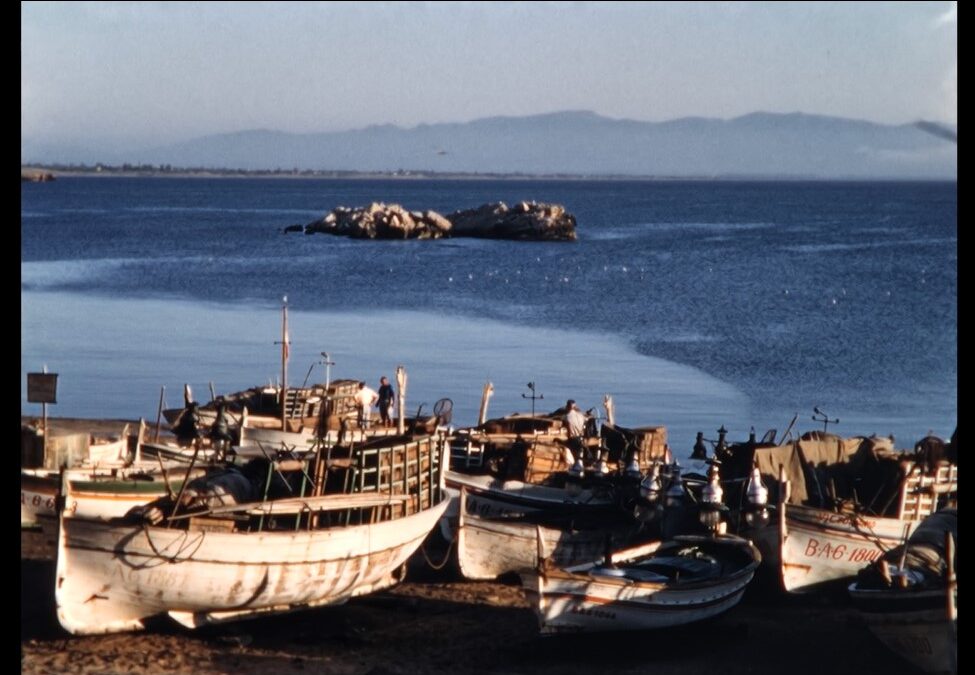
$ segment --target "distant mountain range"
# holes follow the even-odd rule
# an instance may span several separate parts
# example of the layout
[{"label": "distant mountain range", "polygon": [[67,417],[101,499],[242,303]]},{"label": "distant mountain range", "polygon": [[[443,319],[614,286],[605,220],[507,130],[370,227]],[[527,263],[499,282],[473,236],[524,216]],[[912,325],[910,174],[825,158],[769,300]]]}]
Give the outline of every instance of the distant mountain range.
[{"label": "distant mountain range", "polygon": [[957,130],[928,121],[899,125],[886,125],[857,120],[799,113],[781,114],[758,112],[728,120],[694,117],[658,122],[610,119],[588,111],[568,111],[522,117],[489,117],[465,123],[426,124],[407,129],[390,125],[372,126],[352,131],[300,134],[266,130],[253,130],[207,136],[152,149],[97,155],[79,148],[44,147],[28,140],[22,141],[22,160],[26,163],[75,162],[117,164],[167,164],[177,167],[370,171],[410,171],[464,173],[566,174],[600,176],[858,178],[957,178]]}]

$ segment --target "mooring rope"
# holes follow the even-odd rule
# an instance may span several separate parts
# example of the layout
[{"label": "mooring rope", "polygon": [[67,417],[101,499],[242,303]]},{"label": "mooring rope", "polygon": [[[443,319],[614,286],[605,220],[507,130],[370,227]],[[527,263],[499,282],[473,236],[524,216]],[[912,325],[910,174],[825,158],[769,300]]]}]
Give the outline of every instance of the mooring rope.
[{"label": "mooring rope", "polygon": [[[146,523],[142,523],[142,528],[147,540],[147,542],[155,555],[169,563],[174,564],[178,561],[178,557],[189,547],[186,541],[186,533],[183,534],[184,542],[173,556],[164,555],[156,546],[152,540],[149,531],[149,527]],[[186,557],[189,558],[202,546],[203,537],[201,532],[201,536],[196,541],[196,548]]]},{"label": "mooring rope", "polygon": [[438,564],[433,563],[428,554],[426,548],[426,541],[423,542],[420,549],[426,562],[434,571],[438,571],[444,568],[449,561],[453,546],[456,539],[456,534],[455,537],[449,541],[446,552],[442,561]]}]

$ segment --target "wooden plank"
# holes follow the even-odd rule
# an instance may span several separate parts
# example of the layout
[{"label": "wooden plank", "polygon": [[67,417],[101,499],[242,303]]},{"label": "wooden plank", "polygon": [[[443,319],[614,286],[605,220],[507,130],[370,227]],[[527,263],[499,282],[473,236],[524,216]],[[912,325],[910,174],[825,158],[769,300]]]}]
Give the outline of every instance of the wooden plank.
[{"label": "wooden plank", "polygon": [[265,502],[253,502],[215,507],[205,512],[179,515],[169,519],[173,520],[210,515],[244,512],[255,514],[272,514],[299,513],[305,511],[337,510],[386,505],[407,499],[406,497],[365,493],[337,494],[300,498],[290,498]]}]

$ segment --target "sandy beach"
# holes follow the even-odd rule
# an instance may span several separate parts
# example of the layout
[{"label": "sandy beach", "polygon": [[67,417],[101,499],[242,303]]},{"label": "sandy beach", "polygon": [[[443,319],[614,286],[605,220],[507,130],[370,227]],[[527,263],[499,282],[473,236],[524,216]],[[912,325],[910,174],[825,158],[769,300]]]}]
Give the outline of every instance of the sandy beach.
[{"label": "sandy beach", "polygon": [[[882,646],[864,627],[844,596],[786,598],[751,586],[742,604],[722,616],[704,623],[652,633],[539,637],[535,618],[515,578],[505,583],[465,582],[451,565],[435,573],[418,554],[411,562],[406,582],[392,590],[353,600],[345,605],[189,631],[166,619],[158,619],[145,632],[91,637],[71,637],[57,623],[54,596],[54,539],[40,531],[21,531],[21,665],[23,673],[129,673],[148,675],[157,673],[234,674],[281,673],[391,674],[400,673],[532,673],[581,675],[601,672],[688,675],[720,672],[724,675],[819,674],[909,673],[913,671]],[[118,421],[52,420],[52,431],[88,428],[98,432],[120,428]],[[436,561],[442,552],[431,548],[430,556]]]}]

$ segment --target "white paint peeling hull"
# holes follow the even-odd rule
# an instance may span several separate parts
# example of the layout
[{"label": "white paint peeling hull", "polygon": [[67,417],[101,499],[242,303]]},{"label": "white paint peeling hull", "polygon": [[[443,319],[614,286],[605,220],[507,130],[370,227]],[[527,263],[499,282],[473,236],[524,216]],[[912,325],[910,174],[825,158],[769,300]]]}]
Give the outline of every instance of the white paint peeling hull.
[{"label": "white paint peeling hull", "polygon": [[509,523],[481,518],[465,513],[460,522],[457,541],[457,552],[460,571],[465,578],[475,580],[490,580],[507,573],[534,570],[538,564],[539,537],[541,538],[542,554],[555,565],[561,567],[596,561],[604,556],[607,536],[615,533],[617,540],[632,534],[633,528],[571,531],[522,523]]},{"label": "white paint peeling hull", "polygon": [[145,618],[164,613],[191,627],[217,621],[345,602],[349,598],[396,584],[395,573],[416,550],[444,512],[449,501],[445,498],[438,505],[414,515],[381,523],[311,531],[240,533],[189,531],[162,527],[119,525],[77,518],[62,518],[59,536],[56,595],[59,622],[71,634],[98,634],[141,629]]},{"label": "white paint peeling hull", "polygon": [[908,536],[922,521],[835,513],[830,510],[794,505],[788,505],[786,535],[782,538],[779,557],[781,561],[780,574],[783,588],[788,592],[806,592],[815,589],[817,585],[853,578],[862,567],[881,557],[884,552],[902,543],[906,527]]},{"label": "white paint peeling hull", "polygon": [[493,517],[521,513],[528,513],[537,511],[566,512],[585,510],[590,511],[610,508],[614,504],[611,500],[598,497],[588,490],[584,490],[576,497],[570,498],[566,490],[513,480],[501,481],[489,475],[469,475],[449,470],[445,473],[447,488],[459,492],[462,488],[466,490],[469,511],[485,517]]}]

